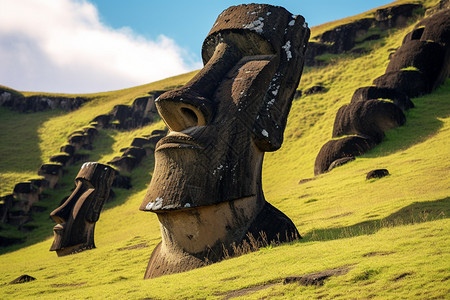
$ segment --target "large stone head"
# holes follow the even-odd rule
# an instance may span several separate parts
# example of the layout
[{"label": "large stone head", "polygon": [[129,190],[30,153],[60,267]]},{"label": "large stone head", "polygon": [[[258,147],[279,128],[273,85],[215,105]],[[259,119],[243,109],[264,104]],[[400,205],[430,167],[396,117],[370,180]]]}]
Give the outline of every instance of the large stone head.
[{"label": "large stone head", "polygon": [[181,88],[163,94],[156,101],[157,110],[171,132],[157,144],[155,153],[156,165],[150,186],[140,209],[148,211],[159,212],[211,205],[261,193],[261,167],[264,152],[277,150],[281,146],[287,117],[293,96],[301,75],[309,30],[302,16],[294,16],[282,7],[266,5],[251,4],[231,7],[220,14],[203,44],[202,53],[204,68],[189,82]]},{"label": "large stone head", "polygon": [[95,224],[98,220],[104,203],[109,196],[110,190],[115,174],[115,170],[106,165],[91,162],[83,164],[78,174],[75,179],[76,188],[68,198],[57,208],[50,214],[51,218],[58,224],[53,228],[54,232],[54,241],[49,251],[57,251],[58,257],[87,249],[95,248],[94,239],[94,232]]},{"label": "large stone head", "polygon": [[140,210],[156,212],[161,226],[162,242],[154,249],[144,278],[149,278],[188,270],[222,259],[224,253],[234,245],[241,245],[247,236],[263,233],[268,240],[278,239],[285,241],[298,236],[297,230],[291,220],[264,200],[261,183],[261,172],[264,152],[280,149],[283,139],[283,134],[294,93],[300,79],[309,32],[303,16],[294,16],[283,8],[267,5],[250,4],[231,7],[220,14],[203,44],[202,53],[204,68],[183,87],[163,94],[156,100],[157,109],[170,131],[168,135],[159,141],[155,150],[155,171]]}]

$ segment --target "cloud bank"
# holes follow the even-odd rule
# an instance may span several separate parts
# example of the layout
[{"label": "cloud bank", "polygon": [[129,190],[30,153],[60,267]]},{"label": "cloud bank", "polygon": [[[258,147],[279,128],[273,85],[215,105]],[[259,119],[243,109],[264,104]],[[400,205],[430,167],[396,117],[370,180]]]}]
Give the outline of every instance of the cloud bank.
[{"label": "cloud bank", "polygon": [[0,85],[5,85],[18,90],[73,93],[84,93],[114,90],[143,84],[190,71],[201,67],[199,62],[188,62],[189,54],[178,46],[174,41],[161,34],[156,40],[150,40],[136,34],[130,28],[113,29],[101,23],[96,7],[87,1],[67,0],[0,0]]}]

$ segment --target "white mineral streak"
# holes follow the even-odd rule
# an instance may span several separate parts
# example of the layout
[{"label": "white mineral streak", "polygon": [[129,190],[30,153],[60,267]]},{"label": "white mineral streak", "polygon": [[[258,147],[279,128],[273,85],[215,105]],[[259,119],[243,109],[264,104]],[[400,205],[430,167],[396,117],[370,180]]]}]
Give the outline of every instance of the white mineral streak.
[{"label": "white mineral streak", "polygon": [[272,12],[267,12],[267,16],[269,16],[271,13]]},{"label": "white mineral streak", "polygon": [[150,202],[146,205],[146,209],[149,210],[157,210],[161,208],[162,206],[163,198],[159,197],[158,196],[155,200],[155,202]]},{"label": "white mineral streak", "polygon": [[294,26],[295,24],[295,20],[291,20],[288,25],[290,26]]},{"label": "white mineral streak", "polygon": [[264,23],[262,22],[264,19],[260,17],[259,19],[254,21],[251,23],[244,25],[243,26],[244,29],[247,29],[256,31],[258,33],[262,33],[263,31],[263,29]]},{"label": "white mineral streak", "polygon": [[285,45],[281,47],[285,50],[288,62],[292,57],[292,54],[290,50],[291,45],[290,41],[287,41]]},{"label": "white mineral streak", "polygon": [[187,203],[183,206],[186,208],[192,207],[191,206],[191,204],[189,203]]},{"label": "white mineral streak", "polygon": [[306,21],[303,25],[303,26],[306,30],[307,27],[307,25]]},{"label": "white mineral streak", "polygon": [[266,137],[270,136],[269,135],[268,133],[264,128],[261,132],[262,135]]}]

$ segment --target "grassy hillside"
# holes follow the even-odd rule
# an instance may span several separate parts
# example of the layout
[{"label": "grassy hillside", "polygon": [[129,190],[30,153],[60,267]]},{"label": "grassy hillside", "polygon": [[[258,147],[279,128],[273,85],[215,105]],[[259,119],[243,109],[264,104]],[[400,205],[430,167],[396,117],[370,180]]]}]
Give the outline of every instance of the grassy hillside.
[{"label": "grassy hillside", "polygon": [[[408,298],[424,299],[449,297],[450,259],[450,180],[450,80],[431,94],[413,99],[416,107],[406,112],[406,125],[389,132],[382,144],[354,161],[301,184],[299,180],[313,177],[314,160],[321,146],[330,139],[335,115],[339,107],[350,101],[353,91],[358,87],[370,85],[373,79],[384,73],[388,60],[389,49],[398,47],[404,35],[411,30],[411,27],[389,32],[387,37],[374,45],[370,53],[356,57],[343,56],[328,66],[305,69],[300,85],[301,90],[320,83],[327,88],[327,92],[295,99],[289,117],[283,146],[279,151],[266,154],[263,172],[263,187],[267,200],[284,212],[294,221],[304,240],[276,247],[269,246],[258,251],[192,271],[148,280],[142,279],[152,250],[160,240],[159,224],[155,215],[138,211],[154,167],[152,158],[147,158],[131,173],[133,185],[131,190],[115,189],[116,199],[106,205],[96,226],[96,249],[60,258],[48,250],[52,242],[52,224],[47,215],[71,189],[80,164],[69,167],[60,190],[48,192],[49,197],[41,201],[46,211],[33,217],[38,228],[28,236],[26,244],[7,248],[0,257],[0,299],[49,298],[175,299],[244,297],[250,299],[373,298],[387,299]],[[0,179],[2,190],[11,190],[10,182],[35,176],[37,167],[57,151],[70,132],[86,125],[96,114],[108,112],[115,104],[131,104],[133,99],[148,92],[182,84],[192,77],[191,73],[150,84],[119,91],[90,95],[94,100],[73,112],[55,111],[23,115],[0,108]],[[119,149],[130,144],[133,138],[163,127],[160,121],[155,124],[131,131],[102,130],[89,153],[92,160],[106,162],[118,153]],[[302,286],[296,283],[283,285],[282,280],[288,276],[297,276],[341,267],[345,274],[331,277],[321,286]],[[365,181],[366,172],[378,168],[387,168],[392,175],[381,179]],[[36,281],[18,285],[6,284],[23,273],[36,277]],[[2,224],[2,230],[11,230]]]}]

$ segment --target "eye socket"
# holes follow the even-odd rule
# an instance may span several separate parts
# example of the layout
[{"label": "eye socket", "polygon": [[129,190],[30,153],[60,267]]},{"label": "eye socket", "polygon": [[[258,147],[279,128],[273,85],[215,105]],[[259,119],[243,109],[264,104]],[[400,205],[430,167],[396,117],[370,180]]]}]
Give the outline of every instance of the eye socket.
[{"label": "eye socket", "polygon": [[184,107],[183,106],[180,110],[182,114],[183,119],[184,119],[186,124],[192,126],[197,126],[198,124],[198,118],[196,113],[192,110],[188,108]]}]

